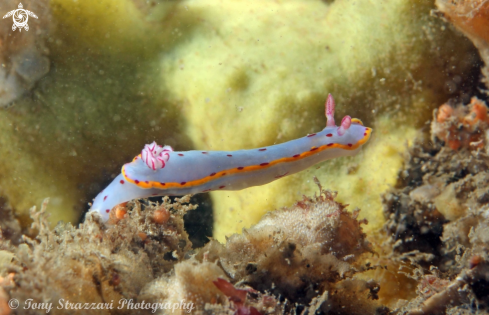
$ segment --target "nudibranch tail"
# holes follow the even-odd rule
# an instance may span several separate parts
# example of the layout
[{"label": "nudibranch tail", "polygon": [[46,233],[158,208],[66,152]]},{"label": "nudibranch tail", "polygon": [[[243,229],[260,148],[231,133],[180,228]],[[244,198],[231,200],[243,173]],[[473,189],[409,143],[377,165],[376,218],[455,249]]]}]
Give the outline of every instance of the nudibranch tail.
[{"label": "nudibranch tail", "polygon": [[280,144],[247,150],[229,151],[198,151],[174,152],[170,146],[161,146],[154,142],[145,146],[140,155],[122,167],[121,174],[114,179],[110,185],[95,198],[91,210],[100,213],[103,219],[107,221],[110,210],[118,204],[129,200],[154,196],[176,196],[222,190],[237,190],[265,184],[308,168],[313,165],[326,160],[338,157],[355,155],[370,137],[372,129],[363,125],[360,120],[345,116],[342,120],[340,126],[336,126],[334,118],[335,103],[330,93],[325,103],[326,126],[322,131]]}]

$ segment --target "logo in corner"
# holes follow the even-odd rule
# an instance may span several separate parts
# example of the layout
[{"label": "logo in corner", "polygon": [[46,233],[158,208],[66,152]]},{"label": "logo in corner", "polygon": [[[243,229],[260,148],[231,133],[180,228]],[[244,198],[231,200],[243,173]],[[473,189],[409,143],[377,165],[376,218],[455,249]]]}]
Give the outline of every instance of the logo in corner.
[{"label": "logo in corner", "polygon": [[29,29],[29,27],[27,23],[28,21],[28,15],[37,19],[38,17],[32,12],[28,10],[23,9],[23,5],[19,2],[18,9],[10,11],[5,16],[4,14],[3,19],[13,16],[13,21],[12,30],[14,31],[18,28],[21,33],[22,28],[24,28],[27,32]]}]

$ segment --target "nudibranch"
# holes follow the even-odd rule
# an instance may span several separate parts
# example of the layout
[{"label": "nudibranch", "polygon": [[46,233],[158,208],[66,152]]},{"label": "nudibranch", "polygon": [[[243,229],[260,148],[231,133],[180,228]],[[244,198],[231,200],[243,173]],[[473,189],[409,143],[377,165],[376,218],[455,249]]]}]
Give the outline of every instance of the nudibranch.
[{"label": "nudibranch", "polygon": [[278,179],[301,171],[320,162],[337,157],[356,155],[370,137],[372,129],[364,126],[360,120],[345,116],[337,127],[334,118],[335,102],[330,93],[325,103],[326,127],[320,132],[280,144],[255,149],[232,151],[203,151],[199,150],[176,152],[169,146],[161,146],[154,142],[145,146],[141,153],[122,167],[122,172],[95,198],[90,211],[98,212],[104,220],[108,220],[110,210],[117,205],[130,200],[155,196],[177,196],[223,190],[239,190],[254,186],[264,185]]}]

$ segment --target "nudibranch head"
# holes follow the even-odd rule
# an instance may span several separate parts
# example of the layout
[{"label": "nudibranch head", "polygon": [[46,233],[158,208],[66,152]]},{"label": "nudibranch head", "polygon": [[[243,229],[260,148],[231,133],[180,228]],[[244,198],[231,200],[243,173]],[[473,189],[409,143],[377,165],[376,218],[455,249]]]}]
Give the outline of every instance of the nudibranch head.
[{"label": "nudibranch head", "polygon": [[156,170],[164,168],[170,157],[169,152],[171,152],[174,150],[169,146],[165,146],[163,147],[154,142],[150,144],[146,144],[144,148],[141,153],[141,158],[151,170]]},{"label": "nudibranch head", "polygon": [[[334,115],[335,113],[335,102],[333,96],[329,93],[325,104],[326,127],[326,128],[331,127],[336,127]],[[350,127],[352,122],[353,123],[358,123],[362,125],[363,125],[361,121],[357,119],[353,119],[349,116],[348,115],[344,117],[343,118],[337,130],[337,131],[340,136],[344,134]]]},{"label": "nudibranch head", "polygon": [[333,96],[329,94],[325,103],[326,126],[324,130],[329,130],[327,136],[330,137],[336,133],[350,148],[354,149],[365,143],[369,139],[372,129],[370,128],[364,127],[362,121],[356,118],[352,118],[348,115],[343,117],[339,126],[336,125],[334,116],[335,112],[335,102]]},{"label": "nudibranch head", "polygon": [[340,125],[337,130],[338,135],[342,136],[346,131],[347,130],[350,128],[352,119],[351,118],[351,117],[347,115],[348,116],[343,117],[343,118]]}]

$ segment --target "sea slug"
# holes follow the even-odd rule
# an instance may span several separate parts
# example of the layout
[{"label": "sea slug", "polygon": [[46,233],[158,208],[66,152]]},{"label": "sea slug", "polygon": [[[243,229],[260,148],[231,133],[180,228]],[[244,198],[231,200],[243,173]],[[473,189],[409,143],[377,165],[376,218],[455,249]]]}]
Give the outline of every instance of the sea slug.
[{"label": "sea slug", "polygon": [[96,196],[90,211],[98,212],[106,222],[111,209],[118,204],[134,199],[156,196],[178,196],[220,190],[237,190],[265,184],[288,175],[294,174],[322,161],[338,157],[355,155],[371,135],[372,129],[364,126],[360,120],[345,116],[338,127],[335,123],[334,118],[335,103],[330,93],[325,103],[326,127],[322,131],[294,140],[276,145],[248,150],[228,151],[203,151],[199,150],[176,152],[169,146],[161,146],[154,142],[145,146],[141,154],[135,157],[133,161],[124,165],[121,174],[116,177],[109,186]]}]

